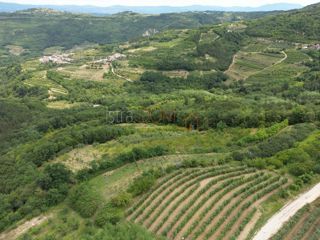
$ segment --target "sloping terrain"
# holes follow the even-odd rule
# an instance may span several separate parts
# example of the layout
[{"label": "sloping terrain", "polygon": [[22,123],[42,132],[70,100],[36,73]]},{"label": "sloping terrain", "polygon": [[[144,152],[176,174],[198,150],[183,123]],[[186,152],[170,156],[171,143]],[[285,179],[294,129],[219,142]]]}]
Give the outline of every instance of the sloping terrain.
[{"label": "sloping terrain", "polygon": [[0,44],[2,47],[14,45],[25,49],[24,54],[36,55],[40,53],[47,48],[54,47],[61,47],[65,49],[69,49],[76,45],[88,43],[98,43],[102,44],[111,43],[119,43],[141,37],[149,32],[150,34],[168,29],[175,29],[196,28],[208,24],[215,24],[232,21],[239,19],[254,18],[265,15],[267,13],[237,13],[209,12],[205,14],[195,12],[162,14],[158,15],[147,15],[128,12],[121,13],[108,16],[92,16],[84,14],[73,14],[46,9],[34,9],[11,13],[0,13]]},{"label": "sloping terrain", "polygon": [[142,224],[156,234],[165,236],[169,239],[234,239],[238,237],[246,226],[251,220],[253,216],[258,209],[260,204],[273,194],[281,187],[285,186],[287,180],[271,173],[240,167],[223,166],[210,169],[196,169],[189,171],[177,172],[161,180],[151,193],[141,198],[129,211],[128,220]]},{"label": "sloping terrain", "polygon": [[[317,34],[306,27],[309,20],[312,27],[319,23],[318,6],[314,5],[300,10],[287,12],[254,20],[239,19],[237,15],[226,13],[193,13],[150,16],[126,13],[105,17],[83,16],[38,9],[1,15],[0,34],[2,43],[0,65],[0,232],[7,232],[38,216],[53,216],[48,220],[24,233],[20,238],[41,240],[54,239],[72,240],[77,239],[101,240],[107,237],[119,240],[156,239],[166,237],[170,239],[248,239],[288,202],[320,179],[320,132],[319,128],[320,114],[319,55]],[[275,30],[264,34],[261,26]],[[303,28],[295,22],[303,18]]]},{"label": "sloping terrain", "polygon": [[320,210],[319,199],[308,204],[297,212],[293,217],[288,220],[280,230],[270,239],[274,240],[278,240],[282,239],[287,240],[292,239],[296,240],[305,239],[315,240],[320,238]]},{"label": "sloping terrain", "polygon": [[[281,227],[285,222],[290,221],[295,221],[290,218],[296,219],[299,217],[293,217],[296,213],[300,216],[297,212],[300,210],[300,213],[304,211],[304,206],[311,203],[320,197],[320,183],[310,190],[303,194],[293,201],[287,205],[271,218],[268,221],[265,226],[264,225],[260,231],[255,235],[254,240],[266,240],[271,238]],[[292,237],[295,239],[302,239],[306,231],[313,227],[313,224],[317,229],[317,219],[320,213],[316,208],[314,213],[310,216],[310,222],[306,223],[306,226],[302,226],[298,236]],[[287,234],[289,234],[290,230],[289,226],[293,224],[291,222],[290,225],[284,226],[284,229],[280,231],[279,235],[273,238],[277,239],[281,239],[281,235],[285,233],[286,229],[288,229]],[[290,238],[288,235],[287,237],[289,240]],[[296,227],[300,227],[299,225]]]}]

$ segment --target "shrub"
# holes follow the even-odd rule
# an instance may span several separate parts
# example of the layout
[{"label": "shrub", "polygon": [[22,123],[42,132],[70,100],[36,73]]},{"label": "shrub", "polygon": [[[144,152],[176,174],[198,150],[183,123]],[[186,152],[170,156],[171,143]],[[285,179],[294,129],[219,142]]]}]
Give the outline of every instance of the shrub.
[{"label": "shrub", "polygon": [[94,215],[101,204],[102,203],[102,199],[99,193],[87,183],[82,183],[76,187],[72,190],[69,196],[69,203],[70,207],[76,211],[82,216],[86,218],[91,217]]},{"label": "shrub", "polygon": [[123,210],[119,208],[112,207],[110,204],[106,204],[97,214],[95,218],[95,224],[100,227],[102,227],[108,223],[110,223],[114,225],[118,223],[122,218],[124,214]]},{"label": "shrub", "polygon": [[64,184],[64,185],[59,186],[59,188],[54,188],[50,189],[47,193],[46,200],[47,205],[49,206],[53,206],[63,201],[67,195],[68,191],[68,185]]},{"label": "shrub", "polygon": [[72,174],[70,170],[66,168],[64,164],[58,163],[54,163],[56,164],[51,164],[45,167],[43,176],[39,179],[38,183],[40,187],[44,190],[48,190],[52,188],[59,188],[61,185],[70,183],[71,181],[71,176]]},{"label": "shrub", "polygon": [[320,174],[320,164],[316,164],[314,167],[314,172],[318,174]]},{"label": "shrub", "polygon": [[137,177],[134,181],[129,187],[128,192],[132,194],[134,197],[139,195],[149,190],[154,184],[156,180],[156,177],[151,173],[145,173],[141,176]]},{"label": "shrub", "polygon": [[296,176],[300,176],[309,172],[312,170],[313,166],[312,162],[308,161],[309,162],[301,163],[295,163],[291,164],[288,168],[290,173]]},{"label": "shrub", "polygon": [[120,208],[128,206],[130,202],[132,199],[132,198],[131,194],[126,192],[121,192],[123,193],[119,193],[115,198],[114,196],[111,200],[111,203],[113,207],[120,207]]}]

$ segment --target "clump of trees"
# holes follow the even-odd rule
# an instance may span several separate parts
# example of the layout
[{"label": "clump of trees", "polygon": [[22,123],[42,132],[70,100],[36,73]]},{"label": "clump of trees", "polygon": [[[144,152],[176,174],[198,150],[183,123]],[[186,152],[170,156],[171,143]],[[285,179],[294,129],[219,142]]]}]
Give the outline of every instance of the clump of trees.
[{"label": "clump of trees", "polygon": [[72,172],[68,169],[61,163],[57,163],[51,164],[45,167],[43,172],[38,180],[38,184],[40,188],[46,192],[46,201],[47,205],[52,206],[57,204],[64,200],[72,183],[74,182]]},{"label": "clump of trees", "polygon": [[165,75],[161,72],[147,71],[142,74],[140,78],[140,82],[136,82],[136,87],[141,88],[149,92],[157,93],[166,92],[171,92],[178,89],[204,89],[209,90],[213,88],[222,86],[222,83],[227,80],[227,76],[221,72],[211,72],[200,75],[195,73],[190,73],[187,78],[177,78],[179,77],[172,78]]},{"label": "clump of trees", "polygon": [[72,189],[68,198],[69,206],[81,215],[82,217],[87,218],[94,216],[94,215],[102,204],[103,203],[102,198],[99,192],[87,183],[85,182],[81,184]]}]

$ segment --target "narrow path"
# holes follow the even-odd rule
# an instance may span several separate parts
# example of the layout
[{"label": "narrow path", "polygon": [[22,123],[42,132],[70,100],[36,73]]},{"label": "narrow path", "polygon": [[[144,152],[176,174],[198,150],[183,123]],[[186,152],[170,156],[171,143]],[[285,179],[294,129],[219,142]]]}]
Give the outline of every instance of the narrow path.
[{"label": "narrow path", "polygon": [[288,220],[297,213],[298,209],[299,210],[306,205],[306,204],[311,203],[320,197],[320,183],[316,185],[308,191],[302,194],[297,198],[293,201],[284,206],[281,210],[268,220],[266,224],[256,233],[253,239],[254,240],[267,240],[277,233]]},{"label": "narrow path", "polygon": [[40,225],[42,223],[48,219],[51,218],[51,215],[47,215],[49,216],[39,216],[32,219],[20,225],[16,228],[10,231],[0,234],[0,240],[14,240],[16,239],[25,233],[33,227]]},{"label": "narrow path", "polygon": [[112,64],[110,64],[112,73],[116,76],[129,82],[133,82],[134,81],[130,79],[122,76],[116,73]]},{"label": "narrow path", "polygon": [[[243,79],[244,80],[248,79],[249,77],[253,75],[258,74],[271,68],[279,64],[280,64],[285,61],[288,57],[287,53],[285,51],[281,51],[281,52],[284,56],[283,58],[269,66],[262,69],[256,72],[251,74]],[[233,58],[232,62],[229,67],[224,73],[228,75],[229,71],[230,73],[232,68],[236,63],[237,57],[240,51],[233,56]],[[227,82],[227,83],[231,83],[233,81],[230,79],[228,79]],[[249,52],[252,53],[262,53],[260,52]],[[231,81],[229,82],[228,82],[229,80]]]},{"label": "narrow path", "polygon": [[[288,57],[285,51],[281,51],[282,54],[284,54],[284,57],[278,61],[271,65],[263,69],[262,69],[254,74],[254,75],[257,74],[261,73],[262,72],[270,69],[277,65],[278,65],[285,61]],[[246,80],[248,78],[247,76]]]},{"label": "narrow path", "polygon": [[281,63],[287,59],[288,57],[285,51],[281,51],[282,54],[284,54],[284,58],[283,58],[275,63],[274,65],[277,65]]}]

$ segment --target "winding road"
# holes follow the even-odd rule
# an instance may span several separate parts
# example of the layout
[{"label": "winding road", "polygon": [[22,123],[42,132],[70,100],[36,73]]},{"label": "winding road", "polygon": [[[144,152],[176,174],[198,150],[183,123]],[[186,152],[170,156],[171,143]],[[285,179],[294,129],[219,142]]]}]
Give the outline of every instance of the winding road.
[{"label": "winding road", "polygon": [[129,82],[133,82],[131,79],[124,77],[116,73],[112,64],[110,64],[112,73],[116,76],[125,80]]},{"label": "winding road", "polygon": [[320,183],[316,185],[308,191],[298,196],[297,198],[286,205],[277,213],[269,219],[265,225],[257,232],[253,239],[254,240],[267,240],[269,239],[279,231],[284,224],[286,222],[293,216],[303,207],[307,204],[311,203],[320,197]]}]

